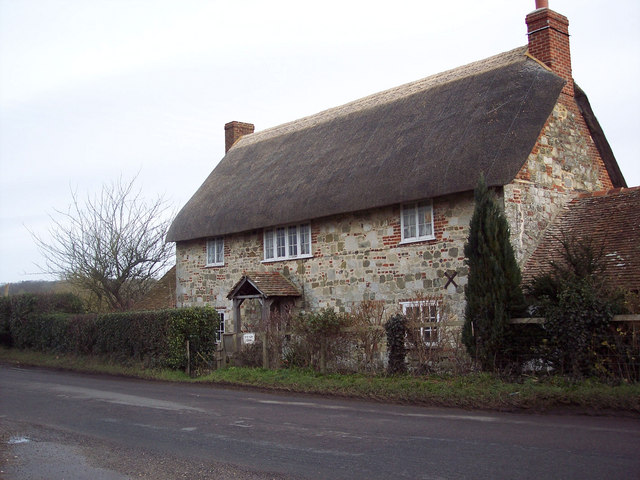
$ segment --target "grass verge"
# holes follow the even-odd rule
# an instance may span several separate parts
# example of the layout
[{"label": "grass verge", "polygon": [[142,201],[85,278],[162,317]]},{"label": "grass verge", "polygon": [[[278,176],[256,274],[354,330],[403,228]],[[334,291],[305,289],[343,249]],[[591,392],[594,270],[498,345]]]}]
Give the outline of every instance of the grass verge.
[{"label": "grass verge", "polygon": [[6,363],[62,369],[88,373],[100,373],[166,381],[240,386],[270,390],[358,398],[386,402],[432,406],[502,410],[526,410],[543,411],[569,408],[588,413],[620,413],[640,415],[640,383],[613,385],[590,379],[578,382],[556,377],[526,377],[517,382],[505,381],[494,375],[484,373],[459,376],[430,376],[422,377],[400,376],[373,376],[358,374],[331,374],[323,375],[313,371],[296,369],[270,370],[236,367],[215,371],[193,379],[181,371],[142,368],[142,366],[124,366],[93,357],[79,357],[0,348],[0,361]]}]

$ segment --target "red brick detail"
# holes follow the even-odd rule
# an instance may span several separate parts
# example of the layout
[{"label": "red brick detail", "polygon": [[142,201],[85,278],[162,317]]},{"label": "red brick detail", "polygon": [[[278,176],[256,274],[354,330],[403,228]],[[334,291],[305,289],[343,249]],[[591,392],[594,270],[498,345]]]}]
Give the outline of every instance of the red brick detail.
[{"label": "red brick detail", "polygon": [[442,240],[444,231],[448,224],[448,220],[447,219],[442,212],[442,209],[438,209],[435,205],[434,208],[434,230],[435,240],[431,240],[431,242],[441,242]]},{"label": "red brick detail", "polygon": [[401,240],[401,224],[399,219],[389,223],[393,228],[393,234],[391,235],[383,236],[383,244],[388,247],[392,246],[396,246]]},{"label": "red brick detail", "polygon": [[573,96],[574,92],[572,74],[568,26],[569,22],[566,17],[547,8],[541,8],[527,15],[526,20],[529,35],[528,50],[531,55],[545,64],[555,73],[567,81],[562,93]]}]

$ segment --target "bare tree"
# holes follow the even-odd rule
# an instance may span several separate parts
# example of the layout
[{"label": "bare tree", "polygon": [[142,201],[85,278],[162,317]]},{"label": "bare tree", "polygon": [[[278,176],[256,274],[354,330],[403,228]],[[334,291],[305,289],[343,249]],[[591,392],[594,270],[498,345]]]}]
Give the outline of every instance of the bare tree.
[{"label": "bare tree", "polygon": [[145,294],[157,278],[167,267],[173,256],[173,245],[165,243],[165,236],[171,220],[167,203],[160,197],[148,202],[143,198],[140,190],[135,187],[136,177],[129,181],[120,180],[104,185],[100,193],[81,201],[76,192],[72,191],[72,202],[66,211],[56,210],[56,216],[51,216],[52,223],[48,240],[31,233],[45,259],[44,271],[67,281],[77,287],[94,295],[99,305],[107,305],[110,310],[126,310]]}]

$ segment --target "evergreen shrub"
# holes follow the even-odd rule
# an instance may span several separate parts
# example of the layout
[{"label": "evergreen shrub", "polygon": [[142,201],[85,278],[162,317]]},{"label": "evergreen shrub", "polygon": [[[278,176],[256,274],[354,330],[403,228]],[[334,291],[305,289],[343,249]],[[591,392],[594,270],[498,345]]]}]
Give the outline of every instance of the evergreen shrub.
[{"label": "evergreen shrub", "polygon": [[487,187],[483,177],[481,177],[475,190],[475,206],[471,221],[468,239],[463,249],[469,269],[468,283],[465,290],[466,305],[462,339],[470,355],[476,359],[484,370],[501,370],[510,362],[509,321],[512,316],[521,314],[525,308],[524,296],[520,287],[521,275],[510,240],[509,227],[504,213]]},{"label": "evergreen shrub", "polygon": [[405,360],[406,358],[406,348],[405,343],[407,328],[407,320],[405,316],[401,314],[397,314],[390,317],[385,324],[385,328],[387,339],[388,365],[387,372],[392,375],[406,373],[407,369]]},{"label": "evergreen shrub", "polygon": [[[14,322],[18,319],[23,319],[32,314],[38,314],[43,315],[60,313],[75,314],[84,312],[84,307],[80,298],[73,294],[69,293],[47,293],[45,294],[23,294],[4,297],[0,297],[0,344],[9,347],[13,346],[14,336],[20,337],[22,341],[29,343],[40,341],[33,338],[29,341],[29,335],[34,335],[27,330],[22,329],[14,335],[11,330]],[[18,328],[21,326],[16,324]]]},{"label": "evergreen shrub", "polygon": [[[214,308],[200,307],[154,311],[141,311],[101,314],[37,313],[33,307],[33,299],[22,299],[10,317],[7,346],[48,352],[81,355],[96,355],[124,364],[135,362],[151,367],[165,367],[184,370],[187,366],[187,339],[189,346],[189,354],[191,371],[208,367],[213,361],[219,317]],[[7,307],[3,302],[0,309]]]}]

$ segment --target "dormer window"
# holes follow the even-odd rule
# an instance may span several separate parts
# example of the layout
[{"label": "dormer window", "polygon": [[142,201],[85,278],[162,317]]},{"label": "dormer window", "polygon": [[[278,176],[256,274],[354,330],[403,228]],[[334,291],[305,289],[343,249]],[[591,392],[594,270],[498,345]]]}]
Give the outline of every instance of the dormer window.
[{"label": "dormer window", "polygon": [[264,261],[275,261],[311,257],[311,233],[309,224],[283,226],[265,230],[264,233]]},{"label": "dormer window", "polygon": [[220,266],[224,266],[224,237],[218,237],[211,239],[207,240],[207,258],[206,265],[207,267]]},{"label": "dormer window", "polygon": [[402,205],[401,224],[401,243],[409,243],[435,239],[433,223],[433,212],[432,201],[425,201],[406,204]]}]

